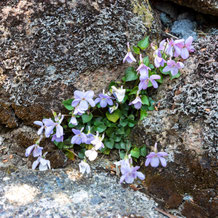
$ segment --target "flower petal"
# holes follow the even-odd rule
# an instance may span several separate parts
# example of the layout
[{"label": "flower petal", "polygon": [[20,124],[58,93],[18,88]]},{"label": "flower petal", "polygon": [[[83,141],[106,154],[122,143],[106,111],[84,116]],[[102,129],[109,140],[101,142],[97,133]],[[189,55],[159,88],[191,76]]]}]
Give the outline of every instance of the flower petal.
[{"label": "flower petal", "polygon": [[30,146],[26,149],[25,156],[28,157],[30,155],[35,146],[38,146],[35,144]]},{"label": "flower petal", "polygon": [[159,158],[157,157],[153,157],[151,160],[151,166],[154,167],[158,167],[159,163]]},{"label": "flower petal", "polygon": [[165,158],[161,157],[159,158],[161,163],[163,167],[166,167],[167,163]]}]

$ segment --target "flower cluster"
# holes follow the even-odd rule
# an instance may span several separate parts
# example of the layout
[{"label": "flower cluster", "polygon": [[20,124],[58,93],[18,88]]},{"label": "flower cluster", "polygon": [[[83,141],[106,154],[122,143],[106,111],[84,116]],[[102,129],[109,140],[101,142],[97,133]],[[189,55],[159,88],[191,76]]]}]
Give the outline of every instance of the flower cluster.
[{"label": "flower cluster", "polygon": [[[82,159],[79,165],[79,171],[83,174],[92,172],[88,161],[95,161],[99,152],[109,154],[113,148],[119,149],[121,160],[115,163],[117,167],[121,172],[120,183],[133,183],[135,179],[145,180],[145,175],[138,171],[140,166],[133,166],[133,160],[142,157],[146,157],[145,164],[146,167],[150,165],[155,168],[161,165],[166,168],[167,162],[165,158],[169,155],[163,151],[158,152],[156,143],[152,152],[146,156],[146,146],[137,147],[131,144],[129,137],[131,130],[136,124],[138,119],[143,120],[147,115],[147,111],[154,110],[153,101],[148,92],[149,87],[156,89],[158,88],[158,83],[162,83],[164,76],[169,75],[173,79],[180,76],[180,72],[184,65],[181,60],[189,58],[189,53],[194,52],[192,44],[193,38],[175,40],[171,39],[164,40],[160,42],[159,47],[153,44],[150,45],[154,50],[153,54],[154,58],[153,62],[150,62],[149,57],[144,55],[143,51],[149,46],[148,36],[133,47],[134,52],[140,56],[135,58],[131,50],[129,42],[127,45],[127,53],[123,60],[123,63],[127,62],[137,67],[128,67],[121,82],[113,82],[109,85],[108,92],[102,91],[96,98],[93,90],[83,91],[75,90],[73,94],[73,98],[63,102],[66,109],[70,111],[70,117],[67,123],[63,123],[64,115],[53,112],[53,118],[45,118],[41,121],[36,121],[33,123],[39,127],[37,133],[40,137],[38,141],[26,149],[27,158],[31,153],[37,158],[32,165],[32,170],[38,166],[40,170],[46,170],[51,168],[49,160],[44,159],[46,154],[42,154],[43,147],[38,146],[43,137],[49,138],[73,160],[77,156]],[[67,126],[72,129],[67,132]],[[74,152],[79,150],[78,155]],[[138,59],[139,65],[136,64]]]}]

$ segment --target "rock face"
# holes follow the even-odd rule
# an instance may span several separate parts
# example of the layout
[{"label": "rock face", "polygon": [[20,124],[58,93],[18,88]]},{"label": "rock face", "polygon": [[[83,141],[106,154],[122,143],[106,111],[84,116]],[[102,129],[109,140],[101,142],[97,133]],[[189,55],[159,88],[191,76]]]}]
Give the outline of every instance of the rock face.
[{"label": "rock face", "polygon": [[81,175],[77,170],[67,169],[54,170],[43,172],[27,170],[29,171],[21,171],[21,170],[7,174],[6,172],[0,171],[0,177],[1,181],[0,186],[0,216],[3,217],[37,217],[73,217],[77,218],[84,217],[134,217],[157,218],[162,218],[166,217],[155,210],[157,204],[153,199],[138,191],[135,191],[130,188],[124,188],[118,182],[117,177],[110,175],[107,171],[103,170],[99,171],[96,166],[92,171],[92,175],[83,177]]},{"label": "rock face", "polygon": [[93,89],[98,92],[107,85],[111,80],[119,78],[122,72],[122,57],[126,54],[126,41],[135,42],[141,39],[149,31],[157,34],[158,27],[150,7],[147,3],[135,0],[85,1],[76,0],[70,1],[55,0],[39,1],[32,1],[2,0],[0,4],[0,87],[0,122],[11,128],[17,127],[19,118],[27,124],[32,123],[34,119],[39,119],[51,108],[56,109],[60,108],[61,100],[72,97],[74,89]]},{"label": "rock face", "polygon": [[[35,120],[40,120],[44,117],[51,117],[51,109],[58,111],[63,109],[61,104],[62,100],[71,98],[75,89],[84,90],[93,90],[97,93],[108,85],[111,80],[116,80],[122,77],[123,69],[122,59],[126,52],[126,45],[127,41],[134,43],[146,35],[158,37],[159,24],[151,8],[147,3],[136,0],[83,1],[79,0],[66,1],[60,0],[42,0],[38,1],[30,0],[2,0],[0,4],[0,126],[1,146],[1,161],[12,160],[13,164],[22,165],[23,152],[27,146],[34,142],[36,136],[31,128]],[[57,167],[63,167],[65,160],[56,164],[52,163]],[[8,157],[13,154],[13,159]]]},{"label": "rock face", "polygon": [[164,149],[169,153],[169,162],[167,167],[163,169],[157,169],[145,168],[146,179],[145,184],[150,192],[160,199],[164,199],[164,206],[170,208],[177,208],[183,204],[183,215],[187,217],[212,217],[216,216],[216,171],[217,167],[216,163],[217,145],[218,136],[217,131],[218,116],[217,99],[218,96],[217,91],[218,83],[217,70],[218,62],[217,50],[218,46],[217,42],[218,36],[208,36],[200,39],[195,45],[196,52],[185,63],[186,68],[183,70],[182,75],[179,79],[171,81],[167,80],[161,85],[156,94],[157,106],[157,111],[151,112],[145,120],[135,129],[134,134],[135,141],[140,145],[143,143],[149,146],[153,146],[156,140],[158,142],[159,150]]},{"label": "rock face", "polygon": [[202,13],[209,14],[216,16],[218,16],[218,1],[216,0],[169,0],[175,2],[177,4],[188,7],[192,8],[197,11]]}]

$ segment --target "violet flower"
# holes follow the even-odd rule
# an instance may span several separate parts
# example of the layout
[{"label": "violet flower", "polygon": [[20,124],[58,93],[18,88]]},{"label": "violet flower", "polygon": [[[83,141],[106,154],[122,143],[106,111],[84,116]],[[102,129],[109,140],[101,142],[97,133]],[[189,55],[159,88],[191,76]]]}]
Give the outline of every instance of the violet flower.
[{"label": "violet flower", "polygon": [[72,137],[71,142],[71,144],[78,144],[85,143],[87,142],[87,138],[86,134],[82,132],[83,128],[82,127],[81,131],[76,129],[72,129],[73,133],[76,134]]},{"label": "violet flower", "polygon": [[42,153],[43,147],[41,147],[37,144],[34,144],[30,146],[26,149],[25,156],[28,157],[32,152],[33,150],[33,157],[43,156],[42,155]]},{"label": "violet flower", "polygon": [[79,167],[80,173],[84,174],[85,173],[89,174],[91,171],[89,164],[82,160],[79,164]]},{"label": "violet flower", "polygon": [[146,179],[145,178],[144,174],[140,173],[142,172],[137,172],[137,171],[140,167],[138,166],[134,167],[130,165],[129,161],[122,161],[121,164],[121,171],[122,175],[120,179],[120,183],[123,183],[125,180],[125,182],[131,184],[129,183],[133,183],[133,182],[137,177],[142,180]]},{"label": "violet flower", "polygon": [[189,56],[189,52],[194,52],[194,47],[191,45],[193,41],[193,37],[191,36],[189,36],[186,40],[184,44],[181,49],[181,53],[180,54],[183,59],[187,59]]},{"label": "violet flower", "polygon": [[45,135],[47,138],[50,137],[51,133],[52,135],[53,133],[54,128],[56,128],[56,137],[58,138],[62,137],[64,133],[63,132],[63,127],[60,125],[64,117],[64,116],[60,114],[57,116],[55,116],[55,121],[57,122],[54,122],[51,118],[47,119],[43,119],[43,123],[45,124]]},{"label": "violet flower", "polygon": [[63,142],[64,138],[63,136],[62,136],[58,138],[56,134],[55,133],[52,137],[51,141],[62,142]]},{"label": "violet flower", "polygon": [[159,49],[157,50],[164,51],[166,48],[167,44],[165,39],[161,41],[159,45]]},{"label": "violet flower", "polygon": [[95,105],[95,103],[93,99],[94,95],[94,92],[92,91],[86,91],[88,92],[80,91],[76,90],[74,93],[74,99],[72,103],[72,106],[75,107],[78,105],[78,110],[85,111],[88,109],[89,105],[92,107],[96,106]]},{"label": "violet flower", "polygon": [[44,158],[40,156],[41,157],[38,157],[36,161],[33,162],[32,167],[33,170],[36,169],[36,168],[39,164],[39,169],[40,171],[44,171],[52,168],[50,166],[50,161],[45,159],[46,158]]},{"label": "violet flower", "polygon": [[100,138],[99,133],[98,131],[96,135],[94,135],[94,138],[91,142],[92,146],[93,144],[96,151],[97,150],[104,148],[104,144],[102,142],[104,138],[104,133]]},{"label": "violet flower", "polygon": [[150,163],[152,167],[158,167],[160,162],[162,166],[165,167],[166,167],[167,163],[165,158],[163,158],[169,155],[165,152],[157,152],[157,143],[155,143],[154,150],[154,152],[152,152],[148,155],[145,157],[147,158],[145,164],[145,166],[148,166]]},{"label": "violet flower", "polygon": [[172,75],[173,76],[177,75],[179,70],[180,69],[184,67],[184,64],[181,62],[177,62],[177,63],[173,60],[169,60],[167,61],[167,65],[164,69],[163,67],[163,72],[167,72],[170,71]]},{"label": "violet flower", "polygon": [[148,74],[148,70],[152,70],[150,68],[146,66],[143,62],[142,56],[140,53],[140,63],[141,63],[137,70],[135,70],[139,72],[137,73],[140,73],[140,80],[144,79],[144,78],[148,77],[149,73]]},{"label": "violet flower", "polygon": [[135,109],[140,109],[142,105],[142,102],[139,96],[138,95],[135,99],[134,101],[133,99],[133,101],[128,104],[130,105],[134,105]]},{"label": "violet flower", "polygon": [[34,121],[34,124],[40,126],[41,126],[37,132],[38,135],[41,135],[43,131],[43,130],[45,127],[43,123],[44,122],[38,121]]},{"label": "violet flower", "polygon": [[108,95],[104,93],[104,90],[103,91],[103,93],[99,94],[99,97],[95,99],[95,104],[99,103],[100,101],[100,106],[103,108],[107,107],[107,105],[108,105],[112,106],[113,104],[112,97],[111,97]]},{"label": "violet flower", "polygon": [[130,49],[129,42],[127,42],[128,51],[126,55],[123,60],[123,64],[124,63],[127,61],[129,63],[136,62],[136,60],[133,55]]},{"label": "violet flower", "polygon": [[76,125],[74,126],[78,125],[78,123],[76,118],[73,114],[69,123],[69,124]]},{"label": "violet flower", "polygon": [[119,89],[114,86],[110,87],[112,88],[113,95],[114,95],[118,102],[122,102],[125,96],[126,89],[125,88],[124,90],[122,85],[120,89],[119,87]]},{"label": "violet flower", "polygon": [[161,65],[163,67],[166,62],[162,57],[161,51],[158,49],[154,52],[154,58],[155,56],[154,63],[157,68],[159,68]]},{"label": "violet flower", "polygon": [[108,108],[108,110],[110,114],[114,112],[114,111],[118,109],[119,106],[117,102],[114,106]]},{"label": "violet flower", "polygon": [[150,78],[148,77],[140,81],[139,86],[139,90],[143,90],[142,89],[144,90],[148,88],[149,81],[151,81],[152,84],[154,88],[158,88],[158,83],[154,80],[158,79],[162,79],[161,78],[159,75],[151,75]]},{"label": "violet flower", "polygon": [[174,57],[178,57],[179,54],[180,56],[181,50],[181,49],[184,43],[184,39],[175,40],[175,42],[172,38],[170,41],[168,39],[168,43],[166,47],[166,54],[170,55],[172,57],[174,54]]}]

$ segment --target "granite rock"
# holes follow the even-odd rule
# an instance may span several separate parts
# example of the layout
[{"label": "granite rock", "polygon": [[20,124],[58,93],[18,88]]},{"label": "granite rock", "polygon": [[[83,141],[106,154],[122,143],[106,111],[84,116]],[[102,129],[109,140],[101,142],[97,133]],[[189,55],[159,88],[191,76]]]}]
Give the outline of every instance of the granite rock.
[{"label": "granite rock", "polygon": [[[194,45],[196,51],[190,58],[185,61],[185,67],[180,78],[175,80],[170,80],[166,78],[164,82],[159,88],[155,96],[156,102],[156,110],[149,113],[148,117],[143,120],[133,132],[133,138],[138,145],[146,144],[150,151],[157,140],[158,144],[158,150],[164,150],[169,154],[168,161],[168,165],[166,168],[152,169],[149,167],[145,169],[146,177],[145,186],[159,199],[164,199],[163,205],[168,208],[176,208],[184,206],[183,214],[187,215],[188,211],[192,208],[192,215],[196,212],[196,216],[200,213],[199,217],[214,217],[215,213],[216,197],[217,153],[217,142],[218,138],[217,129],[218,118],[217,97],[217,87],[218,82],[217,71],[218,62],[217,55],[217,36],[212,35],[204,38],[200,38]],[[183,201],[183,197],[188,193],[193,198],[193,202]],[[169,187],[174,187],[174,191],[169,193]],[[210,205],[207,201],[202,199],[210,199]]]}]

